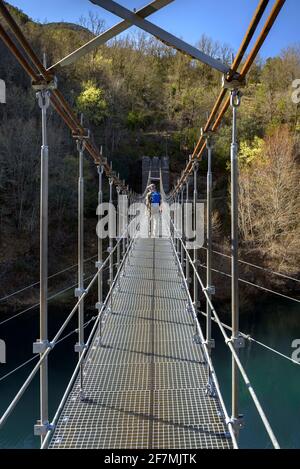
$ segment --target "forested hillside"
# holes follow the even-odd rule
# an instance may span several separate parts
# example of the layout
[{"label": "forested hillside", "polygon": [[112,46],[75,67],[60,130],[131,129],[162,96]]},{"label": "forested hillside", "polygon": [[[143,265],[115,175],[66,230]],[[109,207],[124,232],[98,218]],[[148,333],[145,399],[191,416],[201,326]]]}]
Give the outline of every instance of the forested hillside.
[{"label": "forested hillside", "polygon": [[[113,161],[114,169],[133,186],[136,191],[140,190],[140,159],[142,155],[157,156],[169,153],[171,168],[171,181],[178,177],[199,136],[200,130],[220,90],[221,75],[190,59],[142,33],[128,34],[96,50],[74,65],[60,70],[58,74],[59,88],[78,113],[84,112],[85,126],[91,129],[96,143],[103,146],[105,156]],[[299,274],[300,231],[299,214],[299,137],[300,131],[299,106],[292,101],[292,81],[300,77],[300,46],[296,44],[285,50],[277,57],[257,61],[251,70],[239,113],[240,167],[241,177],[240,222],[242,254],[245,259],[256,261],[268,268],[295,275]],[[14,287],[38,278],[39,155],[40,151],[40,113],[30,81],[4,44],[0,41],[0,77],[7,82],[7,104],[0,107],[0,296],[10,290],[10,284],[14,278]],[[49,113],[50,187],[50,274],[75,260],[76,252],[77,154],[75,145],[68,130],[52,109]],[[46,53],[48,65],[53,64],[103,30],[105,25],[101,18],[92,15],[79,21],[80,25],[64,23],[38,24],[14,7],[12,11],[39,57]],[[229,162],[231,131],[229,112],[214,142],[215,240],[227,251],[229,231]],[[93,163],[86,159],[86,211],[87,255],[96,253],[95,216],[97,185]],[[197,45],[200,49],[229,63],[234,52],[229,45],[222,45],[203,35]],[[201,197],[205,196],[205,177],[199,187]],[[206,165],[204,160],[200,167],[204,177]],[[292,288],[284,282],[281,287]]]}]

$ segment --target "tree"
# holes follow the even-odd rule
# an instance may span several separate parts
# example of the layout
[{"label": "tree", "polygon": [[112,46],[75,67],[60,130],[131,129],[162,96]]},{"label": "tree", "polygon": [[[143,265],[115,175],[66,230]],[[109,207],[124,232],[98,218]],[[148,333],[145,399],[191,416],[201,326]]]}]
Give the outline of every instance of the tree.
[{"label": "tree", "polygon": [[102,123],[104,119],[107,114],[107,105],[106,101],[104,97],[104,93],[102,89],[96,86],[96,85],[93,81],[89,80],[83,84],[83,91],[79,95],[76,102],[77,106],[79,112],[83,113],[90,121],[96,125]]},{"label": "tree", "polygon": [[298,215],[300,207],[299,186],[299,166],[295,157],[297,141],[287,127],[278,127],[265,139],[263,145],[257,146],[255,156],[242,166],[240,172],[240,228],[244,244],[254,248],[258,248],[269,256],[277,263],[277,267],[282,270],[294,268],[296,272],[299,259],[300,241],[300,224],[298,220]]}]

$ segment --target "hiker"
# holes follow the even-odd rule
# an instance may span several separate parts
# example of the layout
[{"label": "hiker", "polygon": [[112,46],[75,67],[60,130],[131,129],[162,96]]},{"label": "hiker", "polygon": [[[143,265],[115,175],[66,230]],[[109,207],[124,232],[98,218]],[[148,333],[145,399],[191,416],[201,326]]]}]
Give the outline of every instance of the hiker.
[{"label": "hiker", "polygon": [[156,189],[155,185],[153,185],[151,194],[149,198],[150,198],[151,223],[151,233],[152,237],[159,237],[160,214],[161,210],[161,195]]},{"label": "hiker", "polygon": [[155,185],[154,184],[150,184],[147,188],[146,199],[146,207],[148,211],[150,217],[151,213],[151,199],[152,193],[153,193],[155,189]]}]

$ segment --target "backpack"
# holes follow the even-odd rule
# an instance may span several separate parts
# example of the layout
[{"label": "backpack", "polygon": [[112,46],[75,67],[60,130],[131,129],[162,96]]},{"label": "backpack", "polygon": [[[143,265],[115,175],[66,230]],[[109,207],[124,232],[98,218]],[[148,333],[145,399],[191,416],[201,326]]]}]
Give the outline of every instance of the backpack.
[{"label": "backpack", "polygon": [[151,194],[151,204],[160,204],[161,200],[161,196],[160,193],[156,192],[155,192]]}]

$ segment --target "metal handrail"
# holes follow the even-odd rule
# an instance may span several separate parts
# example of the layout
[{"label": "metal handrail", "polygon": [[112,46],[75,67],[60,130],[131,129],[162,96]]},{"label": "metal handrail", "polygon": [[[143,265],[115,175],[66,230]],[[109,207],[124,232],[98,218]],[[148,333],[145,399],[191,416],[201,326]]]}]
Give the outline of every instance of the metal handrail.
[{"label": "metal handrail", "polygon": [[188,298],[195,323],[201,342],[202,347],[204,348],[205,358],[207,364],[209,368],[214,384],[215,390],[218,396],[219,400],[225,419],[226,424],[230,433],[233,443],[234,449],[238,449],[238,446],[235,434],[234,433],[233,423],[230,418],[227,411],[221,392],[218,380],[214,368],[211,357],[209,353],[207,345],[205,341],[201,327],[199,323],[195,309],[184,274],[178,255],[176,251],[172,237],[170,235],[170,238],[175,257],[181,273],[182,275],[183,281]]},{"label": "metal handrail", "polygon": [[[186,258],[190,263],[193,269],[202,290],[211,309],[211,311],[220,330],[224,338],[226,344],[229,348],[234,359],[238,367],[242,377],[253,401],[266,430],[273,445],[275,449],[280,449],[280,446],[263,409],[258,399],[249,379],[243,366],[238,356],[232,343],[232,339],[228,337],[221,321],[206,290],[203,283],[191,258],[188,251],[185,246],[183,242],[182,237],[178,237],[181,243],[186,254]],[[172,221],[171,219],[174,229],[177,231]]]},{"label": "metal handrail", "polygon": [[93,337],[95,333],[103,312],[107,306],[109,300],[112,294],[115,287],[132,246],[134,240],[133,238],[127,248],[120,265],[118,269],[113,282],[108,293],[95,322],[86,344],[86,346],[75,368],[67,387],[59,405],[55,414],[52,421],[49,426],[49,429],[41,446],[41,449],[46,449],[49,443],[50,437],[54,429],[61,412],[68,396],[74,382],[90,345]]},{"label": "metal handrail", "polygon": [[22,396],[29,385],[39,370],[41,365],[45,360],[49,354],[56,344],[59,338],[72,318],[74,314],[83,300],[87,295],[95,282],[99,274],[104,268],[117,248],[118,244],[121,242],[121,238],[120,238],[113,249],[109,254],[103,263],[94,276],[82,295],[80,297],[68,316],[54,337],[52,341],[49,342],[47,347],[41,356],[39,360],[13,399],[0,419],[0,428],[3,426]]}]

